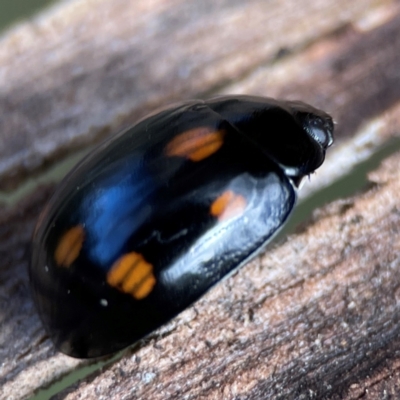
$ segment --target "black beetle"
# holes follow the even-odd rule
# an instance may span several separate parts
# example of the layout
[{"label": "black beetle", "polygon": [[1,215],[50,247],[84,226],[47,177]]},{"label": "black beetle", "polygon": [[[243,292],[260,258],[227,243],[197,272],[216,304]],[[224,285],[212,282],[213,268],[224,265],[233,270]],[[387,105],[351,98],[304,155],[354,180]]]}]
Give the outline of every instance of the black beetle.
[{"label": "black beetle", "polygon": [[96,357],[117,351],[142,338],[178,314],[224,277],[243,264],[268,242],[288,218],[296,199],[296,188],[302,179],[321,165],[327,148],[333,141],[333,122],[328,114],[303,103],[248,96],[228,96],[205,101],[191,101],[176,105],[145,118],[129,129],[101,145],[74,168],[64,180],[40,216],[33,238],[32,255],[29,272],[35,301],[44,324],[59,350],[73,357]]}]

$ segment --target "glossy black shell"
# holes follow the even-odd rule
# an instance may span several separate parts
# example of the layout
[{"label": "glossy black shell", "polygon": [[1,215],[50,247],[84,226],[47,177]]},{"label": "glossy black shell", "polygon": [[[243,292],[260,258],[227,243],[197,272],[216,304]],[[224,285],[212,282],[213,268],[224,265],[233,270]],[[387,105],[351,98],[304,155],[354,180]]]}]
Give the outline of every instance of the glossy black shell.
[{"label": "glossy black shell", "polygon": [[301,102],[288,102],[249,96],[236,96],[182,103],[149,116],[121,134],[104,143],[74,168],[64,180],[42,213],[34,233],[30,274],[34,298],[45,327],[59,350],[74,357],[96,357],[117,351],[142,338],[175,316],[207,291],[212,286],[255,254],[286,221],[295,203],[297,184],[322,164],[326,148],[332,143],[333,123],[329,115]]}]

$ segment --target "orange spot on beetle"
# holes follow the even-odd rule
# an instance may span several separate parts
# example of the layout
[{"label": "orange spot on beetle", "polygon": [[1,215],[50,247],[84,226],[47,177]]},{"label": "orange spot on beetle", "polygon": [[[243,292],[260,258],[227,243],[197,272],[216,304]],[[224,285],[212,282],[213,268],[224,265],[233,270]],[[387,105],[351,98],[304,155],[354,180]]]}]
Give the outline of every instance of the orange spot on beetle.
[{"label": "orange spot on beetle", "polygon": [[223,140],[226,133],[224,130],[215,130],[209,127],[198,127],[186,131],[178,135],[171,140],[166,147],[165,152],[167,156],[175,156],[184,157],[196,162],[200,161],[210,156],[214,153],[219,150],[223,143]]},{"label": "orange spot on beetle", "polygon": [[131,294],[135,298],[138,300],[145,298],[149,294],[150,294],[156,282],[153,272],[153,266],[145,260],[141,254],[135,252],[131,252],[120,257],[112,266],[107,275],[107,283],[125,293]]},{"label": "orange spot on beetle", "polygon": [[227,190],[220,195],[212,204],[210,210],[211,214],[215,217],[220,221],[229,219],[235,216],[241,214],[245,210],[247,202],[244,196],[235,193],[231,190]]},{"label": "orange spot on beetle", "polygon": [[55,261],[58,266],[69,267],[76,259],[78,257],[83,245],[85,233],[82,225],[78,225],[71,228],[63,234],[59,241],[55,251],[54,256]]}]

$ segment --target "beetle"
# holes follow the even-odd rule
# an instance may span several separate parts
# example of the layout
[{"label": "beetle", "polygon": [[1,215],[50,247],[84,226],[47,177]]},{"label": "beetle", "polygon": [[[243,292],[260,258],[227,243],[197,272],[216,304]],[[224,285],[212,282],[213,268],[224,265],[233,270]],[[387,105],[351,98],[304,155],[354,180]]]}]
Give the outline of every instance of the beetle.
[{"label": "beetle", "polygon": [[326,149],[333,143],[333,121],[327,113],[299,101],[286,101],[243,95],[184,102],[157,112],[100,145],[69,173],[42,212],[34,232],[29,273],[34,300],[44,325],[57,348],[70,356],[82,358],[97,357],[118,351],[139,340],[174,317],[200,297],[219,281],[245,263],[268,242],[286,221],[295,204],[297,189],[302,179],[310,174],[323,163]]}]

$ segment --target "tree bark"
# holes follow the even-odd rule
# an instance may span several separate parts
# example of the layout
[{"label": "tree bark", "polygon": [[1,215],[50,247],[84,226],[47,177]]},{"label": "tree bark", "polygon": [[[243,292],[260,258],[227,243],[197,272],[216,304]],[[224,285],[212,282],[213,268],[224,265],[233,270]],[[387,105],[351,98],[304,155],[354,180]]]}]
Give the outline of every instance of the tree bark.
[{"label": "tree bark", "polygon": [[[175,0],[169,2],[85,0],[64,3],[6,33],[0,41],[0,188],[10,192],[67,156],[98,141],[161,105],[175,101],[233,92],[303,100],[330,112],[337,122],[335,149],[330,149],[327,160],[307,189],[315,191],[344,177],[353,166],[376,152],[384,143],[399,149],[400,119],[400,81],[397,68],[400,64],[400,11],[399,2],[363,0],[349,3],[343,0],[230,2],[225,0],[200,2]],[[369,185],[354,197],[338,200],[313,213],[312,218],[282,243],[270,249],[205,295],[199,302],[105,368],[60,393],[57,398],[165,399],[169,398],[246,399],[352,399],[356,398],[379,399],[399,396],[399,273],[400,253],[399,154],[393,154],[369,178]],[[88,363],[57,354],[42,327],[30,296],[27,272],[30,235],[39,212],[54,189],[54,184],[38,187],[10,205],[0,204],[0,399],[27,399],[36,391]]]}]

